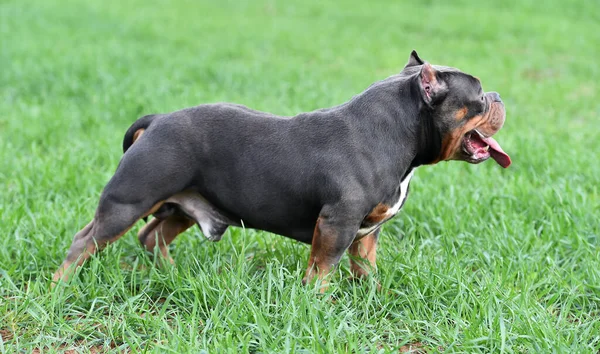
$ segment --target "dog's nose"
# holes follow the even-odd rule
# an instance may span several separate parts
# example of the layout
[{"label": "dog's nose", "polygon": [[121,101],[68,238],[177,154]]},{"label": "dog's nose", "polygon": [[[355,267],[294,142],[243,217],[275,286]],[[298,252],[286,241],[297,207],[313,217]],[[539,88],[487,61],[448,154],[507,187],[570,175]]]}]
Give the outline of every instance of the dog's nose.
[{"label": "dog's nose", "polygon": [[502,102],[501,98],[500,97],[499,93],[495,92],[490,92],[489,94],[491,98],[494,102]]}]

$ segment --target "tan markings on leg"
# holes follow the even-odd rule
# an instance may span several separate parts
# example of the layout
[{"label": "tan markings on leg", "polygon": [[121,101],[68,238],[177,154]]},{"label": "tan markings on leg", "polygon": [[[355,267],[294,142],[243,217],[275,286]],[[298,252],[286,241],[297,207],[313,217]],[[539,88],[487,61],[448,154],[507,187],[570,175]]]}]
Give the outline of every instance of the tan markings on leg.
[{"label": "tan markings on leg", "polygon": [[185,231],[190,227],[194,225],[196,221],[183,216],[172,215],[163,220],[154,219],[142,229],[138,235],[138,237],[148,252],[153,252],[157,242],[162,256],[171,263],[174,263],[168,252],[168,245],[181,233]]},{"label": "tan markings on leg", "polygon": [[356,278],[367,276],[370,272],[371,269],[376,270],[376,252],[378,235],[378,231],[376,231],[356,241],[350,246],[349,250],[351,270],[353,274]]},{"label": "tan markings on leg", "polygon": [[138,233],[138,238],[141,244],[145,246],[145,238],[164,220],[156,218],[154,218],[151,220],[140,229]]},{"label": "tan markings on leg", "polygon": [[319,228],[319,224],[321,220],[320,216],[317,220],[313,235],[311,246],[311,251],[305,276],[302,283],[310,283],[313,279],[316,274],[315,254],[318,242],[317,239],[320,238]]},{"label": "tan markings on leg", "polygon": [[[89,257],[97,251],[103,249],[106,245],[115,241],[129,230],[134,225],[131,225],[119,234],[112,238],[102,245],[97,245],[92,235],[93,231],[93,226],[92,228],[82,241],[85,240],[85,248],[80,252],[75,261],[66,258],[63,263],[55,273],[52,280],[56,282],[59,280],[68,281],[78,267],[82,265]],[[75,263],[75,267],[69,268],[74,263]],[[72,244],[71,248],[73,248]]]},{"label": "tan markings on leg", "polygon": [[[73,263],[71,260],[65,259],[57,271],[53,274],[53,282],[51,285],[53,288],[57,282],[62,279],[66,281],[69,275],[65,273],[69,270],[69,273],[73,272],[77,266],[70,270],[69,269]],[[88,237],[92,230],[94,224],[94,220],[93,220],[78,232],[76,234],[72,242],[71,248],[73,248],[75,244],[79,241],[80,242]]]},{"label": "tan markings on leg", "polygon": [[68,279],[64,276],[66,276],[65,272],[67,271],[72,264],[73,263],[66,260],[65,260],[54,274],[52,279],[51,288],[54,288],[56,284],[57,283],[61,280],[67,281]]},{"label": "tan markings on leg", "polygon": [[[95,218],[89,224],[76,234],[69,250],[69,253],[57,271],[53,274],[53,281],[56,282],[59,280],[67,281],[72,275],[77,267],[81,266],[90,256],[110,243],[114,242],[128,231],[139,219],[138,219],[118,234],[99,244],[95,244],[97,240],[94,239],[95,229],[94,229],[97,224],[97,219]],[[144,217],[156,212],[165,201],[162,201],[157,203],[145,213],[142,217]],[[70,266],[75,262],[75,267]]]},{"label": "tan markings on leg", "polygon": [[328,289],[326,278],[335,264],[335,259],[331,256],[334,251],[333,249],[337,239],[337,234],[333,228],[327,226],[319,216],[316,224],[313,236],[311,251],[305,277],[303,283],[310,283],[316,277],[321,283],[320,292],[323,293]]},{"label": "tan markings on leg", "polygon": [[139,129],[134,133],[132,143],[133,143],[139,139],[145,131],[145,129]]}]

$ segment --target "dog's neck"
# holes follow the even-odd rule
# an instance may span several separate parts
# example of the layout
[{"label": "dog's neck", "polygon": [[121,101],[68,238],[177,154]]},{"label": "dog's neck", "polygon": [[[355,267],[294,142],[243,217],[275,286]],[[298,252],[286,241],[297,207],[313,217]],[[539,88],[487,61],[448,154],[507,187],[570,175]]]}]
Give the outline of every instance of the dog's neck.
[{"label": "dog's neck", "polygon": [[[436,161],[440,153],[441,147],[441,136],[435,124],[434,112],[424,103],[414,76],[405,76],[401,74],[375,83],[362,93],[356,96],[344,106],[358,119],[368,121],[368,124],[364,124],[363,129],[374,137],[380,137],[387,136],[386,142],[394,144],[394,148],[388,146],[386,150],[397,156],[404,156],[411,159],[409,161],[402,160],[397,163],[404,168],[413,168]],[[407,149],[412,150],[407,154]]]},{"label": "dog's neck", "polygon": [[424,107],[420,112],[419,117],[418,144],[417,153],[412,164],[415,167],[427,164],[431,164],[438,160],[441,150],[442,139],[438,129],[435,126],[433,113],[428,107]]},{"label": "dog's neck", "polygon": [[441,150],[442,138],[438,128],[435,125],[435,111],[423,102],[418,81],[418,76],[414,76],[408,82],[413,98],[412,102],[416,102],[418,107],[417,124],[416,138],[417,144],[417,152],[412,164],[413,167],[432,163],[438,159]]}]

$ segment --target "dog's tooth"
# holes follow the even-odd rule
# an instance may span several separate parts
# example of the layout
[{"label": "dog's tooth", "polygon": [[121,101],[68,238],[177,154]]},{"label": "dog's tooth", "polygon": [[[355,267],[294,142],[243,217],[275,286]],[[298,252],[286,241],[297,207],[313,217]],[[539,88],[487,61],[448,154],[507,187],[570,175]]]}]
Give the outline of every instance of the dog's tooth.
[{"label": "dog's tooth", "polygon": [[485,151],[487,152],[489,149],[489,145],[485,147],[484,150]]}]

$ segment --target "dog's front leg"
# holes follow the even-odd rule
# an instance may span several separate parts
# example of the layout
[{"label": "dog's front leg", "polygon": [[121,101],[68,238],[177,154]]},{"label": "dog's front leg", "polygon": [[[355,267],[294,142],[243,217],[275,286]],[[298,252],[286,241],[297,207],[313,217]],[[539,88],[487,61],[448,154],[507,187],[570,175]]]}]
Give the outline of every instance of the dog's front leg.
[{"label": "dog's front leg", "polygon": [[327,290],[327,282],[325,278],[338,263],[343,254],[350,246],[354,240],[358,230],[360,222],[360,217],[357,217],[355,213],[342,209],[324,207],[317,220],[314,231],[312,242],[311,252],[305,276],[303,280],[304,284],[310,283],[316,276],[321,285],[320,290],[321,294]]},{"label": "dog's front leg", "polygon": [[381,228],[377,228],[375,231],[353,242],[348,251],[350,258],[351,271],[354,278],[362,278],[368,276],[371,270],[376,270],[376,253],[378,237]]}]

